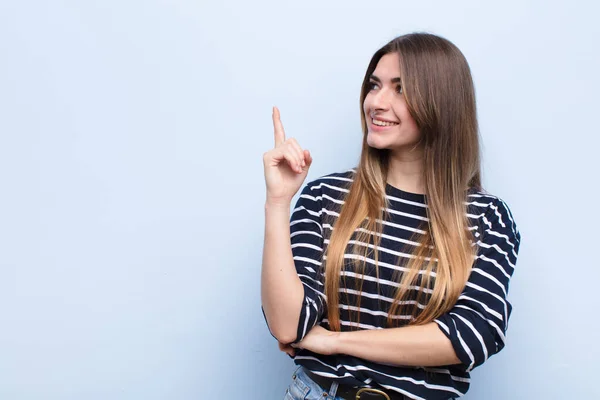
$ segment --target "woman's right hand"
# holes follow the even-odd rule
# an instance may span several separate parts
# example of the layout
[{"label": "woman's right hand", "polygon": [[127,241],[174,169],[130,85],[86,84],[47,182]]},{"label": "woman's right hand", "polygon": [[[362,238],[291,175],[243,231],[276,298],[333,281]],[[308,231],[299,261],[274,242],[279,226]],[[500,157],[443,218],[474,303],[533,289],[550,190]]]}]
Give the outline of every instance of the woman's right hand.
[{"label": "woman's right hand", "polygon": [[264,170],[267,193],[267,203],[280,204],[290,204],[293,197],[300,188],[306,177],[309,169],[312,163],[312,158],[308,150],[303,150],[295,139],[292,138],[286,139],[284,130],[280,118],[279,110],[274,106],[272,115],[274,128],[275,147],[263,155]]}]

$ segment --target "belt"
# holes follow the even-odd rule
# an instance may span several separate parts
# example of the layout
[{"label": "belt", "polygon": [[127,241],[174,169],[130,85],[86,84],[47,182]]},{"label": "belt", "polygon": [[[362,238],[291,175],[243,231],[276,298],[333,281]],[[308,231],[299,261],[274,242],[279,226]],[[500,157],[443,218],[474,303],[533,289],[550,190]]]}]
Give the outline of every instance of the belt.
[{"label": "belt", "polygon": [[[339,385],[335,395],[348,400],[404,400],[408,398],[401,394],[389,391],[385,391],[377,389],[361,387],[356,387],[348,385]],[[313,373],[304,367],[304,371],[309,378],[328,391],[334,381],[334,380]]]}]

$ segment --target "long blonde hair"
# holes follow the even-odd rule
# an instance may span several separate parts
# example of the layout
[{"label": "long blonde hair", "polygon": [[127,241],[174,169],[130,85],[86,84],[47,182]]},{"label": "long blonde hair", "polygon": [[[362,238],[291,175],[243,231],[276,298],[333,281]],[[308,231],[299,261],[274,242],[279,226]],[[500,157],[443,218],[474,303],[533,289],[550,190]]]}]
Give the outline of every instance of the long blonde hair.
[{"label": "long blonde hair", "polygon": [[[450,309],[457,301],[471,270],[475,250],[470,242],[473,238],[468,228],[466,209],[467,191],[471,188],[481,188],[480,156],[474,87],[468,63],[458,48],[446,39],[428,33],[413,33],[395,38],[374,54],[367,69],[361,88],[360,103],[363,140],[360,161],[328,244],[324,261],[328,319],[331,330],[340,331],[340,276],[344,263],[346,248],[356,230],[357,237],[351,252],[365,257],[354,257],[352,263],[364,274],[365,258],[370,248],[363,243],[372,244],[376,264],[382,229],[381,221],[388,217],[384,210],[389,206],[385,195],[389,158],[388,151],[370,147],[367,143],[367,127],[363,107],[371,75],[384,54],[394,53],[399,56],[401,81],[408,108],[420,131],[424,154],[423,176],[426,194],[428,225],[424,227],[425,234],[413,236],[418,243],[402,274],[393,304],[388,312],[387,323],[390,327],[398,325],[397,315],[411,315],[410,325],[430,322]],[[425,304],[423,309],[417,307],[418,303]],[[416,303],[410,294],[416,293]],[[359,280],[359,294],[363,280]],[[360,310],[360,297],[356,309]],[[356,321],[361,317],[358,310]]]}]

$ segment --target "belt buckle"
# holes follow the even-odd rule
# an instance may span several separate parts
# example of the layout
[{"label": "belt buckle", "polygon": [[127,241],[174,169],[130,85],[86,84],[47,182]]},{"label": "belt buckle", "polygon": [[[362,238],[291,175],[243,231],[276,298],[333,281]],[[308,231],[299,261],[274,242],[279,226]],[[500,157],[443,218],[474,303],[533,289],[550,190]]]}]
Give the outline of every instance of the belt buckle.
[{"label": "belt buckle", "polygon": [[382,396],[387,400],[391,400],[387,393],[384,392],[380,390],[371,388],[362,388],[358,390],[355,398],[356,400],[360,400],[361,396],[361,394],[366,393],[372,393],[377,394]]}]

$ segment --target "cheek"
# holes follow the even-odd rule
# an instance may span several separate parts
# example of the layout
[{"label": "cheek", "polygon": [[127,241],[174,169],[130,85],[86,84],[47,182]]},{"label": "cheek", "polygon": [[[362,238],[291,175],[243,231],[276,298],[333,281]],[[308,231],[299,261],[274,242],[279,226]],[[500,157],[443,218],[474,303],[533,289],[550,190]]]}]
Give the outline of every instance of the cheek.
[{"label": "cheek", "polygon": [[399,117],[403,125],[408,129],[412,131],[417,130],[418,130],[416,121],[414,119],[411,115],[408,109],[405,105],[403,105],[396,110],[397,114]]},{"label": "cheek", "polygon": [[366,116],[368,113],[368,111],[370,107],[369,95],[368,94],[363,103],[363,112]]},{"label": "cheek", "polygon": [[419,130],[415,120],[409,115],[407,119],[405,120],[407,128],[409,128],[411,132],[414,132],[418,134]]}]

